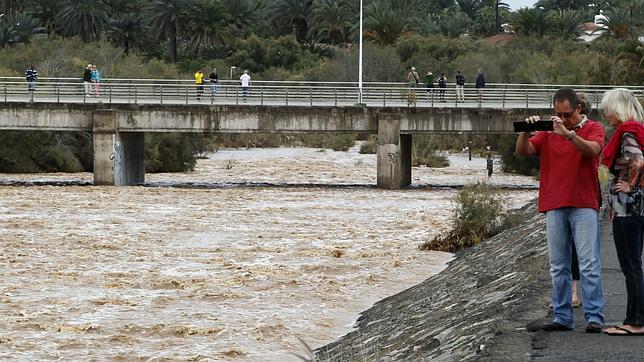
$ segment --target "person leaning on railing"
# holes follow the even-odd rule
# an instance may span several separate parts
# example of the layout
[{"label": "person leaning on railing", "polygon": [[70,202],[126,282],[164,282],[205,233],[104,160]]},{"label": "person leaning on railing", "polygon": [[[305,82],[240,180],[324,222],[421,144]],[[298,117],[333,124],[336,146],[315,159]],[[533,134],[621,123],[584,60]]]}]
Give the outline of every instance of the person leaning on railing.
[{"label": "person leaning on railing", "polygon": [[28,83],[28,92],[30,99],[30,101],[33,101],[33,92],[35,91],[36,87],[36,81],[38,76],[38,72],[35,67],[32,63],[27,70],[25,72],[25,78]]}]

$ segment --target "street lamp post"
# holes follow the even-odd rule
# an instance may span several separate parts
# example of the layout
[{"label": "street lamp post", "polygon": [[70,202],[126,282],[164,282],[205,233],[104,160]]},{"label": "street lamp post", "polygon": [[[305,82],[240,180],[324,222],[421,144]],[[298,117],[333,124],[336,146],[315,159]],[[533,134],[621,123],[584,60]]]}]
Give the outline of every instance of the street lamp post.
[{"label": "street lamp post", "polygon": [[230,69],[230,78],[232,81],[233,77],[233,70],[236,69],[236,66],[231,66]]},{"label": "street lamp post", "polygon": [[363,76],[363,62],[362,64],[363,58],[363,0],[360,0],[360,4],[359,35],[359,72],[358,87],[359,95],[358,103],[362,106],[362,100],[363,90],[362,86]]}]

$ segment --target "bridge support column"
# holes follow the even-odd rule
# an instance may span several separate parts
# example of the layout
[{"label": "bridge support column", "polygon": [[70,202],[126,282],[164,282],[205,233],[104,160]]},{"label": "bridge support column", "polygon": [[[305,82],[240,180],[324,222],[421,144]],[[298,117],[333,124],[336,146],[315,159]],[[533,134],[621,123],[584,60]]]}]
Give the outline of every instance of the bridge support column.
[{"label": "bridge support column", "polygon": [[118,132],[118,126],[115,112],[108,110],[96,110],[93,116],[94,174],[94,185],[125,186],[145,183],[144,155],[144,133],[124,133]]},{"label": "bridge support column", "polygon": [[411,185],[411,164],[412,136],[408,134],[400,134],[400,127],[401,120],[399,115],[387,114],[380,114],[378,121],[377,172],[377,185],[379,188],[394,189],[399,189]]}]

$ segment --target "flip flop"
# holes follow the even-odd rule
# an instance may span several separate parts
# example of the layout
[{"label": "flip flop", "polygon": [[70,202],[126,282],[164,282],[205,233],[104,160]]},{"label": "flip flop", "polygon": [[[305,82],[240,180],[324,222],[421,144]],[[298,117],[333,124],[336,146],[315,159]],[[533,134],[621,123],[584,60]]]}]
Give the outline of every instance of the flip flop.
[{"label": "flip flop", "polygon": [[620,326],[613,326],[611,327],[604,330],[604,331],[607,335],[616,336],[644,336],[644,331],[642,332],[634,332]]}]

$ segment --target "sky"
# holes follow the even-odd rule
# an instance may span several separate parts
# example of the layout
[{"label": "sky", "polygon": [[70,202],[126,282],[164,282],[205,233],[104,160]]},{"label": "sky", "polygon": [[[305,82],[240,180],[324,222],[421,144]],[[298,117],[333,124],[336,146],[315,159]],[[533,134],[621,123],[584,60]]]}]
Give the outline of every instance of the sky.
[{"label": "sky", "polygon": [[516,10],[522,7],[531,7],[538,1],[536,0],[504,0],[502,1],[506,3],[510,6],[511,10]]}]

